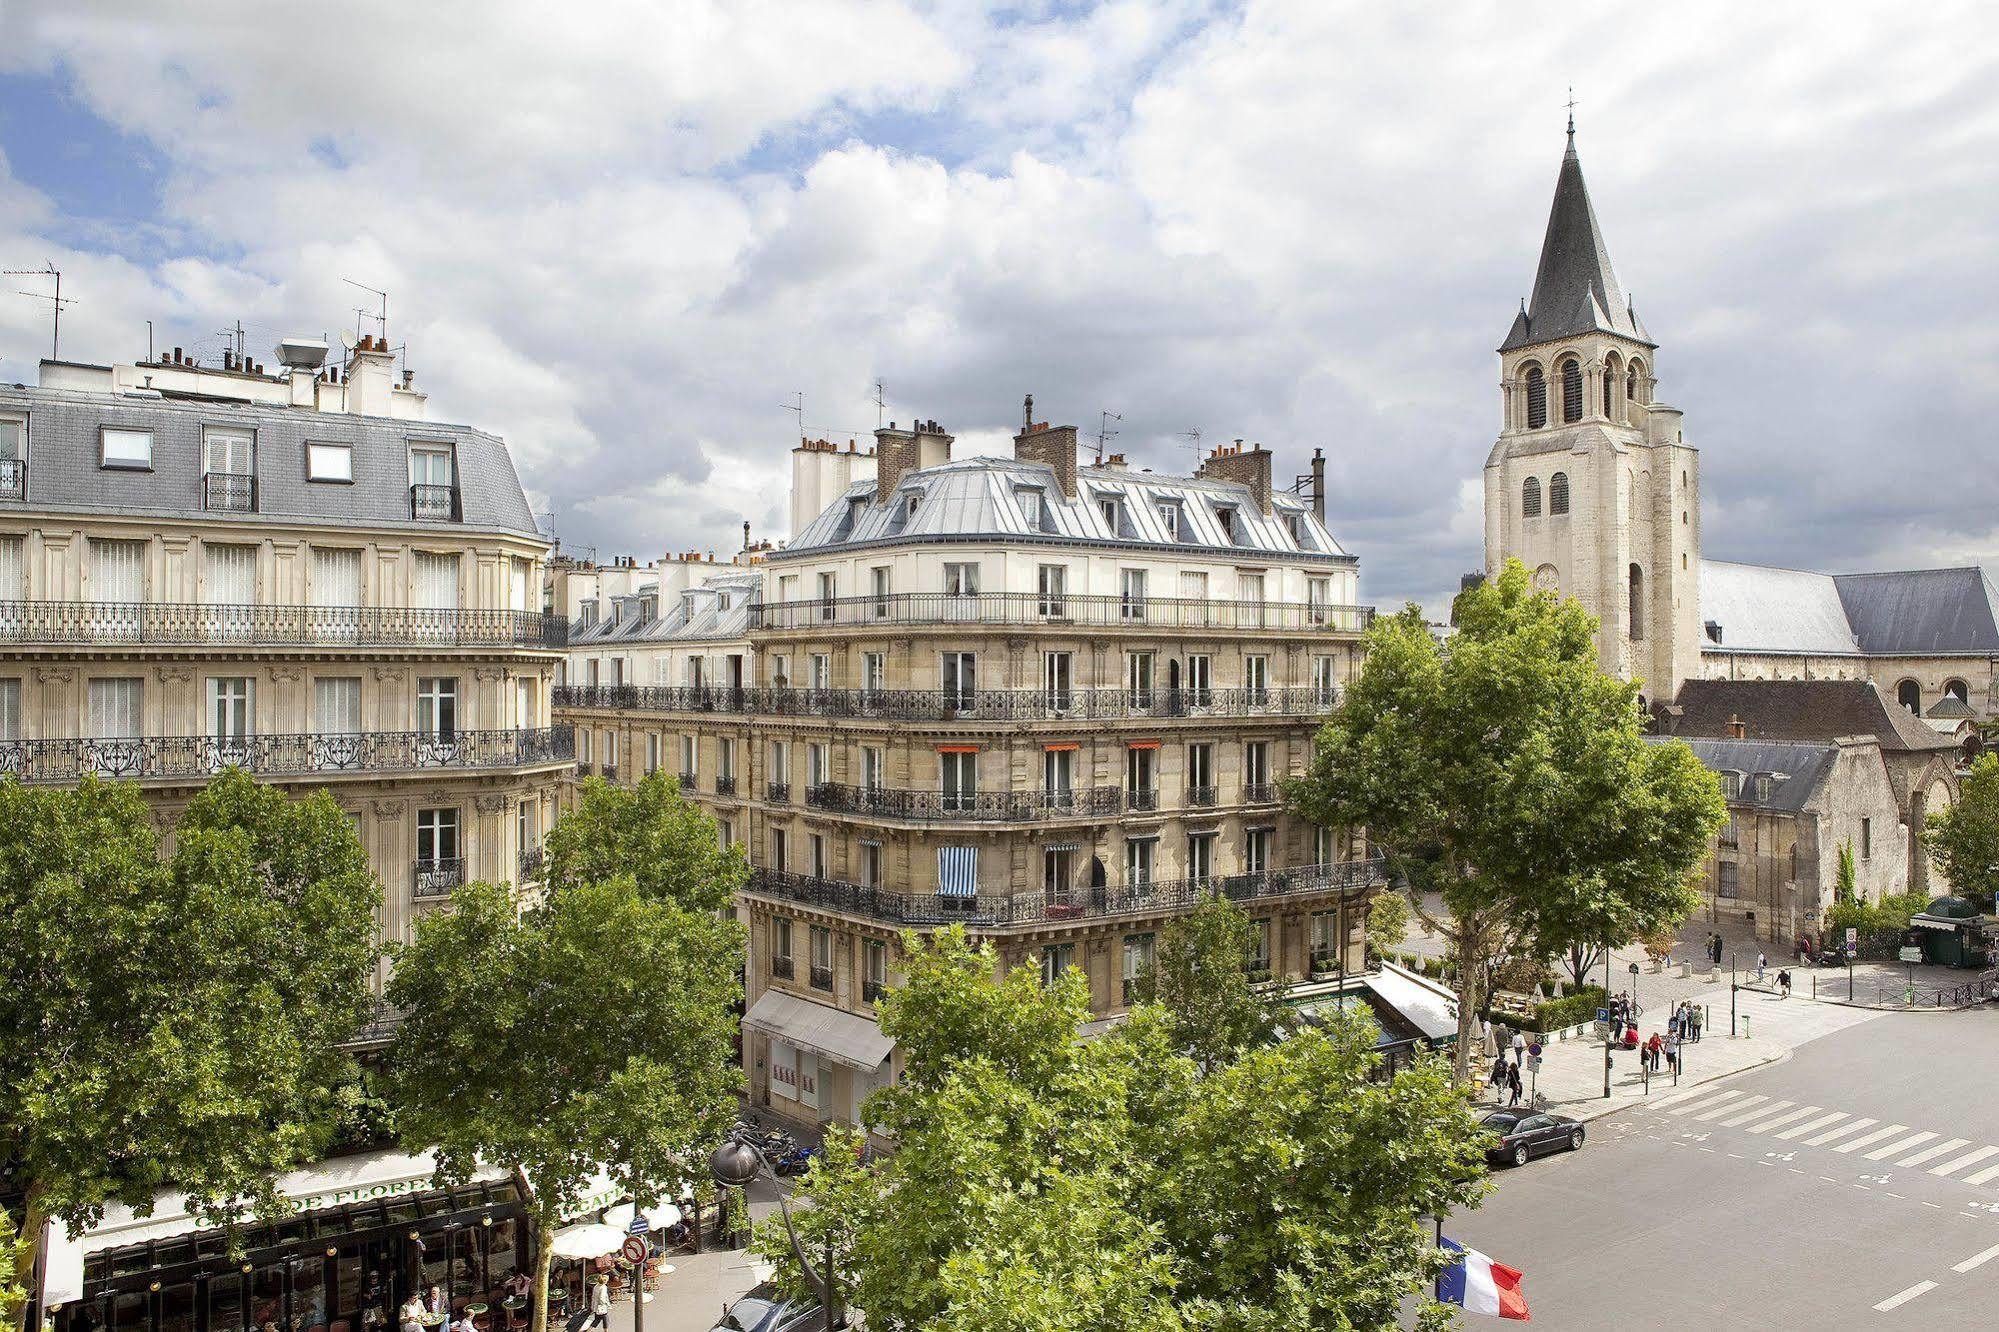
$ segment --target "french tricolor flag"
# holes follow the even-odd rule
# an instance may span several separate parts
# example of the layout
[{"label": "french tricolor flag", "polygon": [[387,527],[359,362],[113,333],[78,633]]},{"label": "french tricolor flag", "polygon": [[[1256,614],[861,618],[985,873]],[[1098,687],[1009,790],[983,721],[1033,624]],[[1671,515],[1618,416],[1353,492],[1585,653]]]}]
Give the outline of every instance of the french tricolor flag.
[{"label": "french tricolor flag", "polygon": [[1442,1272],[1438,1281],[1438,1297],[1441,1302],[1459,1305],[1468,1312],[1530,1322],[1529,1310],[1521,1288],[1521,1272],[1445,1238],[1440,1241],[1444,1250],[1458,1255],[1456,1261]]}]

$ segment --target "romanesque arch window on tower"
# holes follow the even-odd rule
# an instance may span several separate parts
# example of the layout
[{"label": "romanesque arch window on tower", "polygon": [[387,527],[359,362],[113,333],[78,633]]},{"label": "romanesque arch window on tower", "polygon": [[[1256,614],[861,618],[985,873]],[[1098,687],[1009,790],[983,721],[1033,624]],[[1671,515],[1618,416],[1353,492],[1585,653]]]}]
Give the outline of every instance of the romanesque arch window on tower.
[{"label": "romanesque arch window on tower", "polygon": [[1547,387],[1545,378],[1540,366],[1531,366],[1525,371],[1527,427],[1537,429],[1547,425]]},{"label": "romanesque arch window on tower", "polygon": [[1944,693],[1955,698],[1960,702],[1968,704],[1968,685],[1962,679],[1951,679],[1946,681],[1943,687]]},{"label": "romanesque arch window on tower", "polygon": [[1541,487],[1538,478],[1529,476],[1524,482],[1522,489],[1522,517],[1532,518],[1540,516],[1542,509]]},{"label": "romanesque arch window on tower", "polygon": [[1642,568],[1634,562],[1629,567],[1629,600],[1628,613],[1631,641],[1641,641],[1645,636],[1643,574]]},{"label": "romanesque arch window on tower", "polygon": [[1897,685],[1896,694],[1898,702],[1919,718],[1922,714],[1921,686],[1915,680],[1905,680]]},{"label": "romanesque arch window on tower", "polygon": [[1640,360],[1634,359],[1630,363],[1626,376],[1626,399],[1631,402],[1647,402],[1644,364]]},{"label": "romanesque arch window on tower", "polygon": [[1572,358],[1563,362],[1560,368],[1562,388],[1562,418],[1565,424],[1579,422],[1583,414],[1583,378],[1579,362]]},{"label": "romanesque arch window on tower", "polygon": [[1569,493],[1569,482],[1565,472],[1557,472],[1551,477],[1548,490],[1549,513],[1554,516],[1566,515],[1570,512]]}]

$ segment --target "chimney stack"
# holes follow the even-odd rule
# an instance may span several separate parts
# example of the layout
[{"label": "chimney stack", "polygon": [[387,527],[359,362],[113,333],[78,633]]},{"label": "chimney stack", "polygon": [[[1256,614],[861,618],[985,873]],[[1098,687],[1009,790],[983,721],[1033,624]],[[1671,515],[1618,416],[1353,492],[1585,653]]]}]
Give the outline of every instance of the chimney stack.
[{"label": "chimney stack", "polygon": [[1747,736],[1747,728],[1745,723],[1740,719],[1739,715],[1732,714],[1727,726],[1729,737],[1736,740],[1745,740]]},{"label": "chimney stack", "polygon": [[1322,448],[1315,448],[1311,466],[1311,472],[1313,492],[1313,509],[1316,517],[1323,525],[1326,515],[1325,459]]},{"label": "chimney stack", "polygon": [[1220,446],[1204,461],[1196,475],[1244,486],[1248,488],[1259,510],[1268,516],[1272,511],[1272,454],[1259,444],[1244,450],[1242,440],[1236,440],[1232,446]]},{"label": "chimney stack", "polygon": [[1054,471],[1058,486],[1065,497],[1073,499],[1078,495],[1078,432],[1075,426],[1054,427],[1033,421],[1033,399],[1031,394],[1025,397],[1023,429],[1014,439],[1015,456],[1018,461],[1049,466]]}]

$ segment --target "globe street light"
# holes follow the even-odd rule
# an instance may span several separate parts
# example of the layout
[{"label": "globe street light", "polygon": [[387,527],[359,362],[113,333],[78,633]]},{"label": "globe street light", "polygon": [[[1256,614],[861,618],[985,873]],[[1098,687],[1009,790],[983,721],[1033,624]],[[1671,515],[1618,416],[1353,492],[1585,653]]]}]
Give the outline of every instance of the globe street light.
[{"label": "globe street light", "polygon": [[[747,1208],[747,1189],[770,1165],[760,1149],[733,1133],[710,1156],[711,1175],[720,1187],[745,1190],[744,1197]],[[778,1202],[793,1252],[806,1282],[819,1302],[822,1312],[822,1326],[828,1332],[845,1325],[830,1277],[830,1262],[825,1276],[815,1269],[804,1250],[781,1188],[778,1192]]]}]

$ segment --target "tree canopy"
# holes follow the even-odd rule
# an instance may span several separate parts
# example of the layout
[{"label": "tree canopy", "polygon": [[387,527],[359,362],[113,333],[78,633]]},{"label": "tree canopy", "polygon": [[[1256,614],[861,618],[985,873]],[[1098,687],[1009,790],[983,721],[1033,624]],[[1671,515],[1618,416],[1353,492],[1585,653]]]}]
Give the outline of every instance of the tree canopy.
[{"label": "tree canopy", "polygon": [[1240,908],[1220,895],[1209,896],[1192,911],[1170,921],[1160,933],[1155,959],[1139,976],[1139,996],[1163,1009],[1175,1048],[1191,1056],[1204,1069],[1213,1069],[1270,1037],[1276,1021],[1272,1003],[1253,990],[1247,970],[1257,944],[1256,926]]},{"label": "tree canopy", "polygon": [[1987,753],[1978,758],[1962,782],[1957,805],[1929,814],[1923,834],[1923,844],[1932,861],[1959,893],[1990,898],[1999,887],[1999,754]]},{"label": "tree canopy", "polygon": [[231,769],[213,780],[180,818],[172,857],[163,856],[154,818],[134,786],[86,778],[72,790],[0,784],[0,1132],[28,1191],[31,1227],[48,1214],[79,1228],[94,1222],[111,1199],[148,1211],[157,1190],[183,1189],[196,1209],[225,1224],[247,1208],[273,1206],[276,1176],[318,1155],[338,1119],[331,1093],[345,1061],[335,1046],[358,1029],[370,1010],[378,891],[352,823],[324,791],[297,800]]},{"label": "tree canopy", "polygon": [[1595,621],[1575,601],[1533,591],[1525,568],[1511,560],[1496,579],[1462,593],[1455,605],[1456,634],[1441,642],[1414,606],[1371,627],[1362,672],[1323,725],[1311,771],[1288,789],[1293,804],[1306,818],[1326,826],[1362,828],[1412,890],[1440,894],[1445,911],[1425,921],[1443,933],[1455,956],[1460,1024],[1458,1074],[1466,1076],[1486,971],[1517,946],[1548,956],[1582,946],[1619,945],[1682,919],[1697,901],[1691,883],[1726,812],[1719,784],[1682,742],[1647,743],[1634,683],[1616,681],[1597,666]]},{"label": "tree canopy", "polygon": [[592,783],[582,811],[551,830],[551,890],[543,903],[523,912],[506,887],[475,882],[454,893],[451,910],[423,917],[411,945],[399,951],[389,999],[406,1013],[391,1056],[390,1085],[400,1133],[410,1149],[434,1149],[446,1178],[465,1178],[479,1159],[519,1169],[530,1188],[541,1240],[535,1270],[534,1327],[544,1329],[551,1238],[598,1171],[605,1171],[643,1204],[676,1195],[706,1171],[706,1154],[733,1120],[741,1075],[733,1060],[743,929],[719,910],[743,875],[741,852],[716,853],[714,824],[698,817],[701,834],[674,790],[649,779],[631,793]]},{"label": "tree canopy", "polygon": [[[802,1184],[798,1222],[808,1253],[825,1253],[844,1296],[876,1329],[977,1328],[984,1332],[1108,1329],[1263,1329],[1391,1326],[1402,1299],[1420,1290],[1436,1266],[1426,1217],[1477,1201],[1484,1187],[1481,1143],[1442,1066],[1426,1063],[1391,1080],[1378,1080],[1372,1020],[1355,1011],[1281,1039],[1230,1050],[1209,1068],[1184,1052],[1176,1016],[1142,1001],[1114,1031],[1091,1041],[1077,1035],[1089,1012],[1083,976],[1074,969],[1046,988],[1030,966],[996,976],[995,955],[951,929],[930,940],[907,938],[906,982],[883,1001],[881,1022],[908,1061],[902,1081],[870,1098],[866,1119],[898,1140],[894,1155],[862,1165],[854,1137],[837,1135]],[[1225,931],[1198,930],[1200,974],[1242,963]],[[788,1283],[803,1285],[781,1227],[767,1221],[756,1242]]]}]

